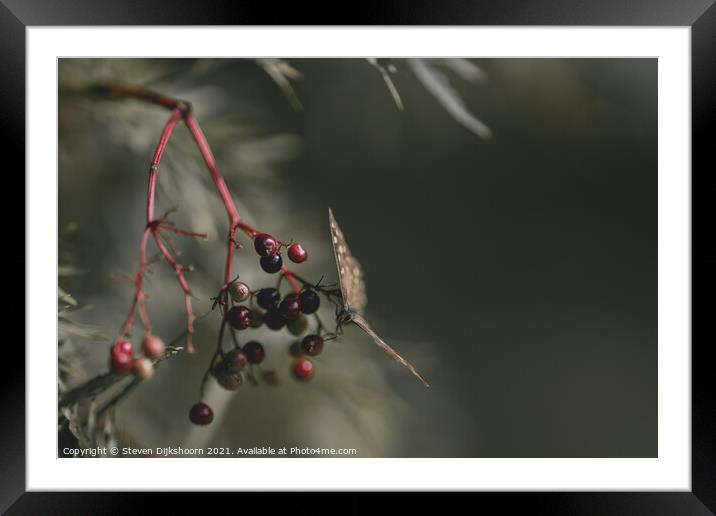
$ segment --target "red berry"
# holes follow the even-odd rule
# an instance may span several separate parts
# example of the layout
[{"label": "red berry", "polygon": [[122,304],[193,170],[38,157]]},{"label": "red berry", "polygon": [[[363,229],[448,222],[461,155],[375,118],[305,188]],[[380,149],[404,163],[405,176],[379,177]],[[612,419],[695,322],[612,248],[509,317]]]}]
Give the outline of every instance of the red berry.
[{"label": "red berry", "polygon": [[273,330],[280,330],[286,324],[286,320],[284,318],[277,309],[270,309],[263,315],[263,319],[267,327]]},{"label": "red berry", "polygon": [[289,259],[295,263],[302,263],[306,261],[308,257],[308,253],[304,250],[300,244],[295,243],[288,247],[288,253]]},{"label": "red berry", "polygon": [[110,351],[110,368],[114,373],[121,374],[128,372],[132,368],[133,352],[133,348],[130,342],[120,339],[115,342]]},{"label": "red berry", "polygon": [[262,257],[266,257],[275,253],[278,248],[278,244],[275,238],[268,234],[263,233],[256,236],[254,240],[254,246],[257,253]]},{"label": "red berry", "polygon": [[299,299],[301,303],[301,311],[306,314],[311,314],[317,311],[320,305],[320,298],[317,292],[313,290],[309,289],[301,292],[299,296]]},{"label": "red berry", "polygon": [[234,328],[240,330],[246,329],[251,325],[253,314],[246,306],[234,306],[226,312],[226,317],[230,325]]},{"label": "red berry", "polygon": [[126,373],[132,368],[132,364],[133,358],[131,354],[124,353],[120,351],[113,347],[110,353],[110,367],[113,373],[120,374]]},{"label": "red berry", "polygon": [[279,311],[284,318],[288,320],[292,320],[296,318],[300,315],[301,310],[301,306],[298,295],[294,294],[288,294],[282,301],[279,306]]},{"label": "red berry", "polygon": [[280,299],[280,293],[277,289],[273,288],[264,288],[259,291],[256,296],[256,300],[258,305],[265,310],[269,310],[273,308],[276,308]]},{"label": "red berry", "polygon": [[190,410],[189,417],[191,422],[197,425],[207,425],[212,422],[214,417],[212,409],[209,406],[202,402],[199,402],[192,406]]},{"label": "red berry", "polygon": [[152,359],[157,359],[164,356],[165,352],[165,345],[161,339],[153,335],[149,335],[143,340],[142,345],[142,351],[144,355]]},{"label": "red berry", "polygon": [[319,335],[311,334],[303,338],[301,342],[301,348],[303,352],[307,355],[311,356],[315,356],[320,354],[323,348],[324,342],[322,338]]},{"label": "red berry", "polygon": [[265,357],[265,351],[263,346],[258,342],[254,341],[250,341],[243,346],[243,352],[247,358],[248,362],[252,364],[258,364],[262,362]]},{"label": "red berry", "polygon": [[234,372],[239,372],[244,369],[247,363],[247,357],[239,348],[234,348],[225,354],[224,361],[229,371]]},{"label": "red berry", "polygon": [[299,358],[294,362],[293,369],[293,373],[296,378],[300,380],[307,380],[311,378],[314,374],[314,368],[313,364],[309,359],[303,358]]},{"label": "red berry", "polygon": [[132,344],[128,341],[121,339],[117,339],[113,345],[113,349],[116,349],[118,352],[131,355],[133,354],[133,348]]},{"label": "red berry", "polygon": [[268,256],[262,256],[260,259],[260,265],[263,270],[268,273],[271,274],[278,272],[282,268],[283,264],[282,258],[280,254],[276,253]]}]

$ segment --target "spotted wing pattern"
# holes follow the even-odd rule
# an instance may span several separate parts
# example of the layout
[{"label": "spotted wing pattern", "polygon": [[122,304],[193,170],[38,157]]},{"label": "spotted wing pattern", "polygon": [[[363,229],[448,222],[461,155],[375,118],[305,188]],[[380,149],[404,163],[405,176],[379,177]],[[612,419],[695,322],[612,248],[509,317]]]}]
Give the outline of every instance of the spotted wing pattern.
[{"label": "spotted wing pattern", "polygon": [[386,343],[376,334],[362,315],[367,301],[365,291],[362,270],[358,262],[352,255],[346,243],[345,238],[333,215],[332,211],[329,207],[329,221],[333,247],[338,269],[339,282],[345,308],[354,311],[352,322],[364,331],[386,354],[405,367],[427,387],[429,386],[425,379],[419,374],[413,366]]},{"label": "spotted wing pattern", "polygon": [[332,211],[329,207],[329,222],[334,252],[338,269],[340,287],[345,307],[350,309],[360,314],[364,311],[367,300],[363,276],[362,269],[359,263],[352,255],[349,248],[346,243],[344,236],[333,215]]}]

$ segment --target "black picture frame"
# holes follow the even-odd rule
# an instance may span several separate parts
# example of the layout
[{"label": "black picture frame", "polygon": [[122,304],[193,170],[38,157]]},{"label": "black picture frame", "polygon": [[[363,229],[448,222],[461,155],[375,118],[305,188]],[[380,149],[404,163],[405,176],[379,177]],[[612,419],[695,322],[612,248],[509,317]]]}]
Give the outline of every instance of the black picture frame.
[{"label": "black picture frame", "polygon": [[[33,25],[436,25],[586,25],[691,26],[692,50],[692,228],[708,225],[708,218],[697,219],[696,205],[707,215],[707,201],[696,197],[709,195],[716,160],[711,137],[716,121],[716,10],[713,0],[603,0],[595,3],[584,0],[521,1],[507,0],[488,2],[408,0],[385,2],[364,0],[351,9],[332,11],[320,4],[275,5],[237,0],[230,2],[170,2],[166,0],[147,1],[67,0],[59,3],[48,0],[0,0],[0,140],[5,178],[24,182],[17,171],[25,169],[25,28]],[[692,324],[692,492],[604,493],[475,493],[485,501],[499,504],[502,512],[520,509],[533,513],[566,514],[716,514],[716,407],[712,395],[716,388],[708,351],[712,339],[697,338],[693,329],[705,325],[705,307],[692,302],[692,314],[700,314],[700,326]],[[6,335],[3,357],[7,366],[2,374],[0,444],[0,510],[12,514],[92,514],[104,511],[121,514],[145,503],[146,493],[25,493],[25,352]],[[692,295],[713,288],[713,258],[692,242],[692,273],[699,272],[699,282],[693,282]],[[164,512],[184,504],[185,496],[159,494]],[[368,510],[374,502],[361,500],[349,506]],[[19,225],[12,215],[6,215],[6,225]],[[281,497],[271,497],[272,509]],[[410,498],[422,505],[421,495]],[[19,261],[19,244],[13,262]],[[288,504],[302,503],[289,498]],[[31,298],[24,305],[31,309]]]}]

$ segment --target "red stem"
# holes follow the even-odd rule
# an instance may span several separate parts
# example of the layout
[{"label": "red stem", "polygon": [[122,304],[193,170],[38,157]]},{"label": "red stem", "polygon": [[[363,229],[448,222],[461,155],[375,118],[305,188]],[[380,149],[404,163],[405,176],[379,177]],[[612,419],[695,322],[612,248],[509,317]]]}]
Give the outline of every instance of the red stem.
[{"label": "red stem", "polygon": [[[183,118],[195,141],[213,178],[216,187],[225,207],[230,220],[230,228],[228,238],[228,245],[224,279],[224,288],[228,285],[232,278],[232,272],[233,254],[235,246],[235,235],[236,229],[240,229],[252,239],[261,233],[241,220],[236,209],[233,199],[223,178],[219,172],[211,149],[197,121],[190,113]],[[282,267],[282,272],[296,294],[300,289],[292,274],[286,267]]]},{"label": "red stem", "polygon": [[[180,229],[162,219],[154,220],[157,172],[172,134],[179,120],[183,119],[199,149],[226,210],[230,223],[228,235],[223,291],[226,301],[228,297],[228,286],[231,281],[234,250],[238,245],[234,237],[238,228],[253,240],[260,232],[241,220],[230,192],[222,176],[218,170],[215,159],[208,142],[197,121],[191,113],[191,105],[187,102],[133,86],[114,83],[105,83],[99,88],[105,93],[125,97],[131,97],[170,109],[172,113],[162,132],[150,166],[147,194],[147,224],[143,233],[140,245],[140,265],[135,277],[135,295],[128,315],[121,329],[120,337],[127,337],[133,324],[135,312],[138,308],[146,336],[151,334],[151,325],[145,306],[145,297],[142,287],[143,277],[147,269],[146,250],[147,241],[150,234],[167,262],[174,270],[185,297],[185,308],[187,315],[187,350],[193,352],[192,340],[194,316],[191,303],[191,293],[183,273],[189,268],[178,263],[162,240],[161,228],[181,235],[206,238],[205,234],[191,232]],[[297,294],[300,288],[292,272],[284,266],[280,271]]]},{"label": "red stem", "polygon": [[200,152],[211,174],[219,194],[225,207],[231,223],[235,225],[239,223],[240,218],[234,204],[232,197],[224,180],[217,168],[214,156],[206,139],[197,121],[191,114],[187,114],[184,118],[186,124],[198,146]]},{"label": "red stem", "polygon": [[184,110],[189,108],[188,103],[145,89],[130,85],[112,82],[108,82],[100,85],[99,90],[107,94],[115,95],[119,97],[129,97],[141,100],[170,109],[179,109]]},{"label": "red stem", "polygon": [[140,317],[143,323],[145,335],[151,334],[151,325],[144,303],[145,297],[142,287],[143,277],[146,271],[147,266],[146,255],[146,245],[150,231],[150,227],[146,227],[143,232],[140,244],[140,264],[139,269],[135,275],[134,285],[135,287],[135,294],[126,319],[120,331],[119,338],[123,338],[128,335],[133,324],[135,311],[139,306]]},{"label": "red stem", "polygon": [[155,196],[157,172],[172,133],[178,121],[181,116],[181,112],[177,109],[173,109],[171,115],[164,128],[161,134],[160,139],[151,162],[149,173],[149,181],[147,199],[147,224],[154,222],[154,214]]},{"label": "red stem", "polygon": [[147,203],[147,224],[144,229],[140,243],[139,260],[139,268],[135,276],[135,294],[127,317],[120,331],[120,338],[126,337],[129,333],[133,324],[135,309],[138,309],[143,324],[145,336],[151,335],[151,323],[146,310],[145,297],[143,290],[143,277],[147,270],[146,247],[149,234],[154,234],[156,227],[153,223],[157,171],[170,137],[181,115],[179,111],[174,109],[163,130],[152,160],[149,173]]},{"label": "red stem", "polygon": [[[231,280],[232,276],[233,255],[235,246],[235,229],[240,226],[241,222],[232,197],[224,180],[219,172],[211,149],[197,121],[191,114],[186,114],[184,120],[197,145],[210,173],[227,212],[230,224],[227,246],[227,256],[225,265],[224,284],[225,289]],[[225,290],[224,297],[228,294]]]},{"label": "red stem", "polygon": [[298,294],[301,290],[292,272],[284,266],[281,267],[281,272],[285,278],[288,282],[294,292],[294,293]]},{"label": "red stem", "polygon": [[178,281],[184,293],[185,309],[187,316],[187,352],[192,353],[195,351],[193,345],[193,323],[196,318],[193,312],[191,300],[192,295],[187,282],[182,272],[191,269],[182,265],[176,261],[161,240],[157,231],[152,231],[152,235],[157,246],[166,260],[175,272]]}]

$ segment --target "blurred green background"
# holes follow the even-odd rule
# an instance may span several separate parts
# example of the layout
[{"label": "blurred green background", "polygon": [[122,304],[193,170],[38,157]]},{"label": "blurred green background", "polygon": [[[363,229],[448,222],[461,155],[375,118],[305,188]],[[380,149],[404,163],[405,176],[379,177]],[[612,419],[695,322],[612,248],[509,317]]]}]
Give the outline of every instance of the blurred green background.
[{"label": "blurred green background", "polygon": [[[60,262],[86,271],[60,281],[76,298],[92,305],[75,316],[103,333],[108,341],[74,340],[64,354],[74,367],[73,385],[106,370],[107,348],[124,318],[132,288],[121,276],[134,273],[143,223],[147,165],[168,113],[137,101],[97,99],[83,88],[106,79],[144,86],[190,100],[243,215],[260,229],[304,244],[312,258],[296,270],[313,279],[336,279],[327,226],[326,208],[331,206],[365,272],[369,300],[367,314],[377,331],[427,377],[433,387],[426,389],[353,328],[316,359],[317,375],[309,384],[297,384],[288,377],[290,334],[257,333],[269,346],[268,365],[283,374],[282,386],[244,387],[237,393],[210,392],[218,420],[208,428],[192,428],[186,416],[215,343],[219,317],[214,313],[199,323],[196,354],[175,356],[118,408],[117,425],[128,440],[152,446],[320,446],[357,448],[359,456],[414,457],[655,457],[657,453],[657,61],[653,59],[496,59],[427,61],[438,83],[446,79],[461,108],[489,126],[493,138],[484,140],[459,122],[409,60],[394,59],[392,79],[405,107],[398,111],[378,68],[360,59],[225,60],[60,60],[59,179]],[[210,242],[180,241],[184,260],[197,266],[189,278],[202,314],[220,286],[227,221],[187,130],[180,128],[159,174],[158,212],[176,205],[178,225],[211,234]],[[158,332],[168,341],[185,326],[181,295],[170,271],[159,263],[149,281],[149,310]],[[238,254],[236,268],[253,289],[271,284],[249,246]],[[303,110],[295,110],[282,87],[289,83]]]}]

